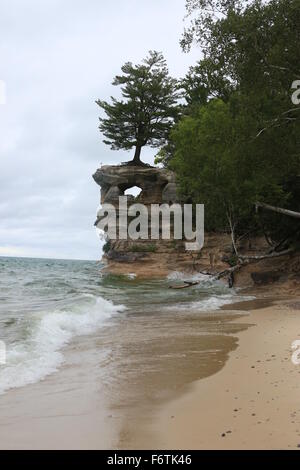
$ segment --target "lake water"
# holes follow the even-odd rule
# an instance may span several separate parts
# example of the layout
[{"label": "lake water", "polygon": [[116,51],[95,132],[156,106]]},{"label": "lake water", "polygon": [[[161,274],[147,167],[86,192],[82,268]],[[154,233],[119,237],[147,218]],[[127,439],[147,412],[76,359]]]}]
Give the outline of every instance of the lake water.
[{"label": "lake water", "polygon": [[[101,273],[102,264],[98,262],[16,258],[1,258],[0,259],[0,340],[6,344],[6,364],[0,365],[0,411],[7,420],[19,429],[11,410],[30,399],[33,419],[35,411],[34,401],[40,401],[50,415],[49,395],[59,394],[59,403],[66,403],[71,390],[79,396],[73,402],[72,414],[83,396],[89,401],[88,394],[93,389],[93,400],[102,394],[111,409],[125,410],[126,414],[140,406],[147,406],[161,400],[171,392],[178,392],[189,383],[217,372],[224,364],[228,355],[237,345],[235,334],[247,326],[238,322],[241,312],[220,309],[223,305],[250,299],[246,296],[205,275],[185,276],[179,273],[172,273],[168,278],[152,280],[138,280],[130,273],[126,276],[114,276]],[[182,283],[182,279],[199,279],[199,284],[190,288],[179,290],[168,289],[171,284]],[[56,401],[52,411],[58,406]],[[39,382],[43,388],[37,388]],[[26,395],[26,389],[31,391]]]}]

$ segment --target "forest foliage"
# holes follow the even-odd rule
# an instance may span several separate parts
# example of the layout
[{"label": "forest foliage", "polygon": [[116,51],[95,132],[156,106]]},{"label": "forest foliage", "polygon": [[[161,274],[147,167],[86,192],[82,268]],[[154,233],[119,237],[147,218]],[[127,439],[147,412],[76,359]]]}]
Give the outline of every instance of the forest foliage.
[{"label": "forest foliage", "polygon": [[295,228],[295,220],[291,221],[286,217],[268,213],[257,215],[254,209],[255,202],[259,201],[300,211],[300,106],[292,102],[292,87],[300,86],[300,43],[300,0],[242,1],[187,0],[187,8],[192,17],[190,27],[185,30],[181,43],[184,50],[188,50],[196,42],[204,56],[188,73],[181,83],[185,104],[181,118],[170,132],[168,142],[157,155],[157,161],[176,171],[182,195],[189,201],[206,204],[206,230],[224,230],[234,227],[236,233],[242,234],[248,231],[265,231],[274,239],[279,239]]},{"label": "forest foliage", "polygon": [[98,99],[97,104],[106,112],[106,117],[100,118],[100,130],[112,149],[135,149],[133,164],[142,164],[140,157],[142,147],[148,145],[160,148],[155,161],[175,171],[182,199],[188,202],[204,204],[206,230],[224,231],[229,229],[239,236],[254,232],[264,232],[267,238],[275,242],[294,232],[299,238],[299,222],[271,212],[255,211],[255,202],[265,203],[300,212],[300,0],[186,0],[187,15],[190,21],[180,41],[183,51],[188,52],[191,47],[198,47],[201,59],[190,69],[185,77],[177,81],[170,76],[164,59],[160,52],[152,51],[142,64],[136,66],[129,62],[122,67],[123,74],[115,78],[113,84],[121,86],[122,100],[112,99],[111,104]]}]

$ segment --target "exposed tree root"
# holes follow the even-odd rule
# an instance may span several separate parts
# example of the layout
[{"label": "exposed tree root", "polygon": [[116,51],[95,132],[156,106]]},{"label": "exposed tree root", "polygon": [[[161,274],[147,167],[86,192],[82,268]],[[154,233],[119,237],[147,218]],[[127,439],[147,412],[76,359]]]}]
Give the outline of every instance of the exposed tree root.
[{"label": "exposed tree root", "polygon": [[[228,280],[228,284],[231,289],[234,285],[234,274],[242,269],[246,265],[266,259],[275,258],[293,253],[295,250],[294,248],[290,248],[280,252],[267,253],[262,255],[254,255],[250,256],[242,255],[238,255],[238,262],[237,264],[218,273],[213,272],[209,271],[197,271],[201,274],[210,276],[217,280],[219,280],[227,276]],[[200,283],[200,281],[183,281],[187,285],[175,286],[170,286],[170,288],[175,289],[181,289],[194,286]]]}]

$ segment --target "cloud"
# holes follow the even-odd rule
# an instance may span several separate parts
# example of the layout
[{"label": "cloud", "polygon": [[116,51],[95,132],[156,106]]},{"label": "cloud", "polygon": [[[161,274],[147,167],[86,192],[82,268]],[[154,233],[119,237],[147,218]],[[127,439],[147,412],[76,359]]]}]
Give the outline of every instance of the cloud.
[{"label": "cloud", "polygon": [[[129,159],[127,152],[113,152],[102,143],[100,134],[97,128],[100,109],[94,104],[97,98],[107,99],[117,92],[110,83],[125,61],[139,62],[146,54],[149,49],[161,50],[167,59],[171,73],[178,77],[184,75],[188,67],[199,58],[199,50],[188,56],[181,52],[178,42],[183,29],[184,4],[183,0],[154,0],[147,2],[136,0],[116,0],[110,3],[100,0],[67,0],[63,2],[56,0],[3,0],[1,6],[0,26],[1,36],[0,48],[1,74],[0,79],[6,83],[6,105],[0,105],[0,254],[15,256],[30,256],[95,259],[100,257],[100,244],[93,225],[99,200],[99,188],[90,177],[101,163],[112,164]],[[144,161],[153,161],[154,150],[148,148],[144,153]]]}]

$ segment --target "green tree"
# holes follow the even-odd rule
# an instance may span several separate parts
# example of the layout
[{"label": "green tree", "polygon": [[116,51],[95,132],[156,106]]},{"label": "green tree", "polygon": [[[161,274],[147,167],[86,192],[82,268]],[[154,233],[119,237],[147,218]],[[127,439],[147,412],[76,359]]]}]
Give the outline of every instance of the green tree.
[{"label": "green tree", "polygon": [[226,101],[233,91],[241,92],[248,100],[248,107],[257,109],[258,115],[258,126],[257,133],[274,125],[287,125],[300,116],[300,108],[291,110],[291,86],[294,81],[300,78],[299,53],[300,27],[300,0],[273,0],[269,1],[257,0],[240,1],[224,0],[220,2],[215,0],[187,0],[188,13],[193,13],[197,16],[192,20],[190,28],[186,30],[182,40],[182,47],[187,51],[193,41],[201,46],[205,58],[191,69],[184,82],[188,98],[194,102],[197,98],[218,97]]},{"label": "green tree", "polygon": [[167,138],[179,111],[177,104],[178,94],[176,80],[170,77],[163,54],[150,50],[149,56],[139,65],[134,65],[129,61],[121,68],[123,74],[115,77],[113,85],[120,85],[123,99],[118,100],[112,96],[111,104],[105,101],[97,100],[96,103],[106,112],[106,118],[100,118],[100,124],[99,128],[105,137],[104,142],[114,150],[135,148],[135,154],[131,164],[138,165],[142,164],[140,158],[142,147],[148,145],[155,148],[164,144]]},{"label": "green tree", "polygon": [[187,15],[192,18],[188,27],[185,28],[183,36],[180,42],[182,47],[185,52],[189,51],[193,42],[194,42],[200,45],[205,56],[210,54],[211,40],[215,26],[219,24],[220,19],[228,18],[233,13],[242,13],[249,3],[253,3],[257,0],[186,0],[186,5]]},{"label": "green tree", "polygon": [[[256,127],[256,118],[242,108],[238,112],[230,102],[226,103],[220,99],[212,99],[206,106],[200,106],[190,115],[183,117],[170,133],[174,148],[174,155],[169,161],[169,165],[176,173],[182,194],[195,203],[204,203],[206,214],[206,229],[211,230],[222,230],[226,227],[234,228],[235,232],[241,234],[256,226],[256,219],[253,208],[256,200],[272,202],[276,205],[286,205],[291,197],[287,184],[292,175],[294,175],[299,167],[299,160],[296,154],[291,154],[297,143],[297,134],[286,135],[285,128],[267,130],[259,139],[250,140],[251,134]],[[287,160],[282,156],[286,153],[290,156]],[[272,144],[276,137],[276,148]],[[270,153],[267,148],[273,149]]]},{"label": "green tree", "polygon": [[244,168],[238,164],[238,156],[241,143],[239,137],[239,125],[235,120],[230,110],[230,106],[219,99],[213,99],[205,106],[200,107],[190,116],[184,117],[172,131],[171,136],[176,149],[170,165],[177,173],[181,191],[189,199],[196,203],[204,203],[206,215],[206,230],[222,230],[228,224],[238,230],[239,226],[247,217],[254,197],[251,193],[254,189],[248,174],[248,181],[243,177]]},{"label": "green tree", "polygon": [[[170,144],[162,150],[162,160],[175,169],[183,193],[194,202],[203,202],[206,206],[206,229],[222,229],[233,225],[238,233],[262,225],[253,209],[255,201],[260,201],[299,211],[300,139],[300,106],[294,106],[291,102],[291,83],[300,77],[298,54],[300,34],[300,0],[283,0],[238,2],[206,0],[191,0],[186,3],[191,11],[197,12],[199,7],[206,6],[206,10],[202,9],[192,24],[190,32],[186,31],[186,48],[194,39],[202,48],[205,57],[191,70],[182,82],[187,104],[182,118],[172,131]],[[277,215],[263,214],[263,221],[274,239],[281,239],[295,228],[295,220],[290,223],[284,217],[280,220]],[[215,8],[222,6],[222,11],[215,15]],[[164,149],[173,150],[167,155]]]}]

